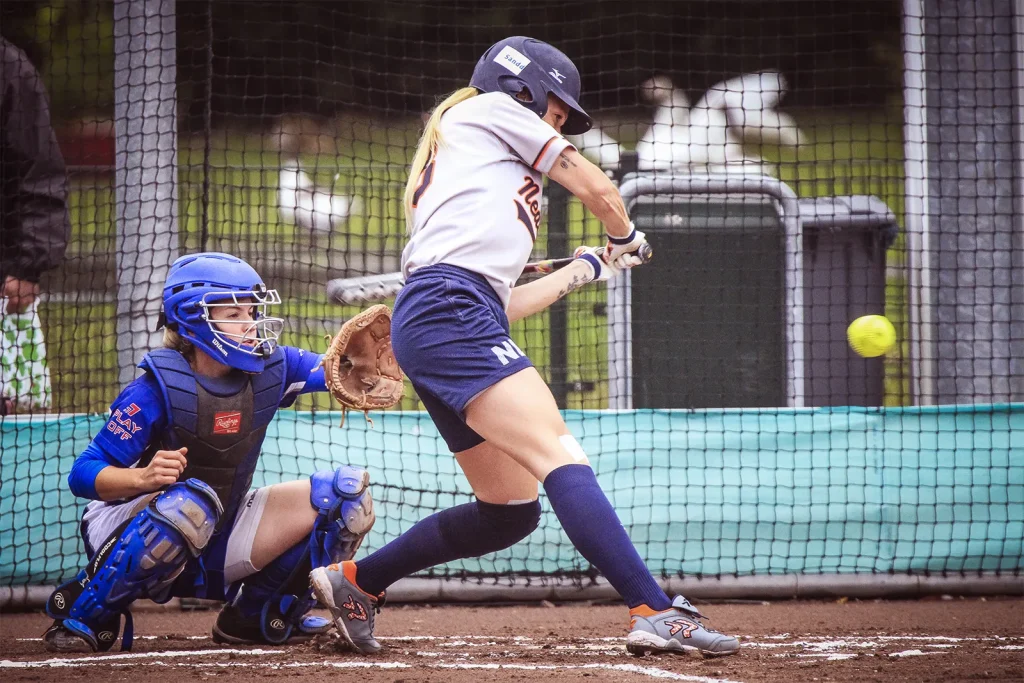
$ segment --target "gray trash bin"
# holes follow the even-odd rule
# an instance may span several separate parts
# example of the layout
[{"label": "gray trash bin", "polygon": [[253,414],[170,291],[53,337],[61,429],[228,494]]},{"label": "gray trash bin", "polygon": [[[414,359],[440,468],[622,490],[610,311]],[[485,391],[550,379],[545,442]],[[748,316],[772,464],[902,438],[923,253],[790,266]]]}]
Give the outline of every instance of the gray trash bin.
[{"label": "gray trash bin", "polygon": [[882,358],[864,359],[853,352],[846,340],[846,330],[849,322],[863,315],[885,313],[885,252],[898,235],[898,223],[887,205],[876,197],[857,195],[800,200],[800,216],[803,229],[805,367],[808,375],[805,405],[815,406],[854,405],[881,406],[884,395]]},{"label": "gray trash bin", "polygon": [[[798,200],[789,188],[773,178],[663,177],[626,176],[621,190],[636,226],[648,233],[655,248],[655,262],[633,271],[627,285],[616,284],[609,294],[611,304],[626,295],[630,314],[611,318],[609,355],[613,407],[678,408],[881,405],[883,395],[882,361],[861,359],[850,351],[845,334],[848,323],[857,316],[885,311],[885,251],[898,232],[894,214],[878,198],[861,196]],[[629,333],[622,334],[623,319],[628,320]]]},{"label": "gray trash bin", "polygon": [[631,306],[633,353],[633,405],[638,408],[769,407],[788,405],[785,303],[786,286],[784,229],[771,198],[755,195],[673,196],[645,197],[630,213],[638,229],[646,232],[655,250],[654,262],[631,273]]}]

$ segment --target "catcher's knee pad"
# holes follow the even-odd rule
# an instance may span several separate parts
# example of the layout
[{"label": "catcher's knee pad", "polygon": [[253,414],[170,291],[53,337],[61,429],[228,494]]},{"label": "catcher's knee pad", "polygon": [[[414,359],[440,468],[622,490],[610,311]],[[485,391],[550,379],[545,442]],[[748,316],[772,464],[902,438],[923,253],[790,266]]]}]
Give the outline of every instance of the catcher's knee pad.
[{"label": "catcher's knee pad", "polygon": [[334,471],[318,471],[311,476],[311,505],[319,512],[311,538],[311,548],[314,568],[352,559],[375,520],[373,502],[369,489],[369,473],[363,469],[346,465]]},{"label": "catcher's knee pad", "polygon": [[218,497],[208,485],[194,478],[172,485],[132,519],[108,538],[86,568],[72,581],[58,588],[46,604],[49,615],[64,622],[64,626],[84,639],[96,650],[108,650],[117,636],[121,614],[127,615],[122,649],[130,649],[132,636],[128,607],[136,598],[147,597],[158,602],[167,601],[173,580],[181,573],[189,558],[199,556],[209,542],[223,510]]}]

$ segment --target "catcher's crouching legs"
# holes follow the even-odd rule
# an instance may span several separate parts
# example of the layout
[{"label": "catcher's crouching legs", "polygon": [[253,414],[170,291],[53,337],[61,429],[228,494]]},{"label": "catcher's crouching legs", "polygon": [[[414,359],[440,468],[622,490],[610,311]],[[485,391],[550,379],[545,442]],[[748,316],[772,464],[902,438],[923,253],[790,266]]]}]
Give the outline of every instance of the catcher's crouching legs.
[{"label": "catcher's crouching legs", "polygon": [[365,470],[350,466],[344,466],[335,471],[320,471],[311,476],[311,506],[319,512],[309,539],[294,546],[254,574],[244,579],[235,599],[222,610],[213,631],[214,640],[221,643],[244,644],[280,644],[300,642],[327,630],[331,624],[329,620],[306,614],[317,604],[310,588],[308,576],[312,569],[352,559],[375,520],[372,498],[369,489],[369,474]]},{"label": "catcher's crouching legs", "polygon": [[133,518],[112,533],[86,567],[74,579],[57,588],[47,601],[46,612],[56,621],[44,635],[45,646],[52,651],[108,651],[118,637],[122,613],[126,620],[121,650],[130,650],[133,637],[133,625],[128,606],[142,596],[161,603],[169,599],[171,586],[191,557],[198,557],[209,543],[223,510],[216,493],[202,481],[190,479],[173,484]]}]

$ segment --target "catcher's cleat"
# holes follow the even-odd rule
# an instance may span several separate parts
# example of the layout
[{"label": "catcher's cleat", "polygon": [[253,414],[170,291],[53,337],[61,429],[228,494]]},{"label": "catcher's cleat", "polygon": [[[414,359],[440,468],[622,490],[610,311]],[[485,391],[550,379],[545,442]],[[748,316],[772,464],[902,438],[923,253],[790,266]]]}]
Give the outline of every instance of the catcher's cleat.
[{"label": "catcher's cleat", "polygon": [[374,638],[373,633],[375,615],[379,610],[383,600],[383,595],[376,597],[370,595],[359,588],[355,581],[356,567],[354,562],[349,561],[339,564],[333,564],[313,570],[310,575],[311,586],[319,602],[330,611],[340,635],[360,654],[374,654],[381,649],[380,643]]},{"label": "catcher's cleat", "polygon": [[229,604],[222,607],[212,631],[212,638],[215,643],[226,644],[292,645],[308,641],[320,634],[325,633],[330,629],[331,621],[322,617],[311,615],[304,616],[292,631],[288,638],[282,642],[272,642],[265,637],[261,625],[261,614],[245,617],[237,606]]},{"label": "catcher's cleat", "polygon": [[734,654],[741,648],[738,639],[706,628],[698,620],[706,618],[682,596],[676,596],[670,609],[656,612],[645,605],[630,609],[631,623],[626,646],[628,651],[635,656],[642,656],[653,653],[670,653],[691,654],[703,657],[719,657]]},{"label": "catcher's cleat", "polygon": [[62,653],[92,653],[97,651],[89,641],[77,633],[65,627],[61,620],[55,620],[43,635],[44,648],[49,652]]}]

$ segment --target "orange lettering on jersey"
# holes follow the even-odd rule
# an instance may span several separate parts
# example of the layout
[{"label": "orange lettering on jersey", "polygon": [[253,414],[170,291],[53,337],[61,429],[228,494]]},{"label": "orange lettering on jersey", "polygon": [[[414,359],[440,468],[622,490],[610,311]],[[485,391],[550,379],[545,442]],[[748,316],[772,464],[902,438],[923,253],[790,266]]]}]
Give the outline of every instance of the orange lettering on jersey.
[{"label": "orange lettering on jersey", "polygon": [[539,231],[539,225],[541,218],[541,210],[539,198],[541,191],[540,185],[530,176],[524,176],[525,183],[517,192],[523,201],[514,200],[517,211],[517,218],[524,224],[531,236],[531,239],[535,240]]},{"label": "orange lettering on jersey", "polygon": [[417,185],[412,198],[412,207],[416,209],[424,193],[429,187],[433,179],[435,168],[435,161],[433,152],[431,152],[418,179]]}]

